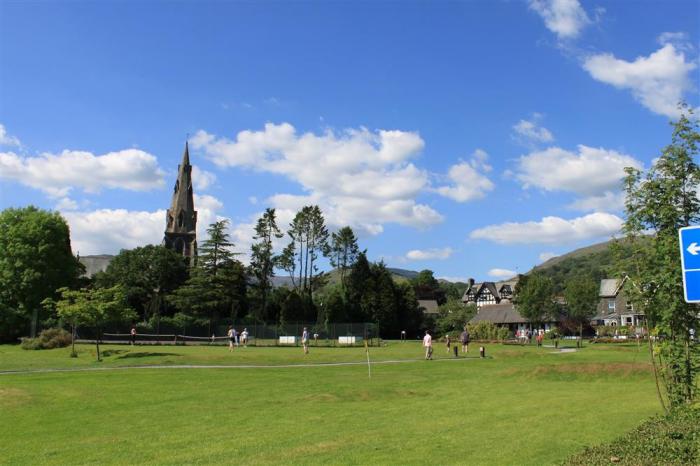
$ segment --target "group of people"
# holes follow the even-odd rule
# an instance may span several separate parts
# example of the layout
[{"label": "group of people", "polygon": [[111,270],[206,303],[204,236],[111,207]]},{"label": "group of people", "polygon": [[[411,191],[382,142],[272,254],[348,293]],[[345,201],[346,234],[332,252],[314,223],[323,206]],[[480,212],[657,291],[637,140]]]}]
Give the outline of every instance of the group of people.
[{"label": "group of people", "polygon": [[517,330],[515,335],[516,339],[522,343],[531,343],[533,337],[535,338],[538,346],[541,346],[544,338],[545,331],[542,329],[537,330],[523,329]]},{"label": "group of people", "polygon": [[[432,337],[429,330],[425,330],[425,335],[423,339],[423,345],[425,349],[425,360],[432,360],[433,349],[432,346]],[[460,335],[459,340],[461,344],[463,353],[467,353],[470,340],[470,336],[466,327]],[[450,334],[448,333],[445,337],[445,342],[447,353],[449,354],[451,349],[452,341]],[[457,354],[455,348],[455,357]]]},{"label": "group of people", "polygon": [[241,343],[244,347],[248,347],[247,346],[249,335],[247,328],[244,328],[243,332],[238,333],[236,329],[232,326],[229,326],[228,330],[227,335],[229,339],[229,351],[233,351],[235,347],[238,347]]}]

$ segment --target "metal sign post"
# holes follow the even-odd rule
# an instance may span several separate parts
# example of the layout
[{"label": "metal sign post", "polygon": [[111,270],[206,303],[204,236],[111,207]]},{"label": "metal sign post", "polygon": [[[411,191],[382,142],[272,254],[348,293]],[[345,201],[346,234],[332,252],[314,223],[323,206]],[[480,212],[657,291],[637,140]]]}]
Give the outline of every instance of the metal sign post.
[{"label": "metal sign post", "polygon": [[689,303],[700,303],[700,226],[690,226],[679,229],[679,238],[683,280],[685,301]]}]

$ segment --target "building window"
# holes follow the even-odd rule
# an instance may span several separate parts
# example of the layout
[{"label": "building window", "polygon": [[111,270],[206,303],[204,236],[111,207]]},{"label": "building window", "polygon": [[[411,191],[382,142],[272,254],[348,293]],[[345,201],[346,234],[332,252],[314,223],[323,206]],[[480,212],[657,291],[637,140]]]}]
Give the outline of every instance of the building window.
[{"label": "building window", "polygon": [[613,299],[609,299],[608,302],[608,312],[610,313],[614,313],[615,311],[615,300]]},{"label": "building window", "polygon": [[633,312],[634,310],[633,303],[628,301],[627,303],[626,301],[626,311],[629,312]]}]

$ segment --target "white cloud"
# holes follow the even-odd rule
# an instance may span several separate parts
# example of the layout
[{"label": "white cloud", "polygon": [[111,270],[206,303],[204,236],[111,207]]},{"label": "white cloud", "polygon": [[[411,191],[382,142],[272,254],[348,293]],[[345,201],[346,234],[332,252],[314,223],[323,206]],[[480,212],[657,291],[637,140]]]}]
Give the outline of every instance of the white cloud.
[{"label": "white cloud", "polygon": [[454,250],[448,247],[446,248],[435,248],[424,250],[411,250],[406,253],[406,258],[409,260],[430,260],[437,259],[442,260],[447,259],[453,254]]},{"label": "white cloud", "polygon": [[580,4],[578,0],[530,0],[528,7],[538,13],[544,21],[546,26],[549,30],[557,35],[560,40],[571,39],[576,38],[585,27],[592,22]]},{"label": "white cloud", "polygon": [[559,255],[552,252],[543,252],[538,255],[540,262],[544,262],[548,261],[548,260],[558,256]]},{"label": "white cloud", "polygon": [[535,143],[541,143],[552,142],[554,138],[551,132],[546,128],[539,125],[537,120],[540,119],[536,116],[531,120],[520,120],[513,128],[516,134],[516,139],[526,144]]},{"label": "white cloud", "polygon": [[553,216],[545,217],[539,222],[532,221],[520,223],[512,222],[489,226],[475,230],[469,236],[473,239],[482,239],[502,244],[564,244],[594,238],[609,237],[619,232],[623,222],[621,218],[607,213],[596,212],[585,216],[568,220]]},{"label": "white cloud", "polygon": [[155,156],[137,149],[127,149],[102,155],[95,155],[89,152],[65,150],[59,154],[44,153],[38,156],[24,157],[11,152],[0,153],[0,177],[14,180],[22,184],[41,190],[53,197],[64,197],[74,188],[81,188],[87,192],[97,192],[105,188],[144,191],[164,186],[163,171],[159,167]]},{"label": "white cloud", "polygon": [[631,156],[611,150],[578,145],[578,152],[573,152],[557,147],[532,152],[519,158],[516,177],[522,184],[524,188],[536,187],[548,191],[563,191],[572,192],[582,197],[570,206],[582,210],[615,210],[621,208],[621,196],[620,191],[625,167],[642,168],[642,163]]},{"label": "white cloud", "polygon": [[483,198],[487,192],[493,190],[494,185],[484,173],[491,171],[491,167],[487,162],[488,158],[488,154],[481,149],[477,149],[473,154],[469,161],[463,161],[449,168],[448,177],[453,184],[439,187],[434,190],[443,196],[450,198],[458,202],[466,202],[472,200]]},{"label": "white cloud", "polygon": [[687,52],[692,52],[695,48],[690,40],[689,35],[684,32],[665,32],[658,35],[657,41],[660,45],[664,46],[670,44],[674,46],[677,50]]},{"label": "white cloud", "polygon": [[12,136],[7,133],[4,125],[0,124],[0,145],[21,147],[21,144],[18,138],[14,136]]},{"label": "white cloud", "polygon": [[[73,251],[82,255],[99,254],[116,254],[121,249],[129,249],[150,244],[160,244],[163,239],[166,221],[166,209],[161,209],[153,212],[145,211],[132,211],[124,209],[101,209],[93,211],[77,211],[65,209],[60,210],[70,225],[72,247]],[[208,195],[195,195],[195,208],[198,212],[197,233],[197,239],[200,244],[206,237],[206,227],[215,221],[223,219],[218,213],[224,206],[218,199]]]},{"label": "white cloud", "polygon": [[199,168],[198,166],[194,165],[192,168],[192,179],[195,191],[205,191],[216,182],[216,176],[215,174]]},{"label": "white cloud", "polygon": [[513,277],[518,273],[511,270],[499,268],[494,268],[487,272],[488,276],[499,279],[505,279]]},{"label": "white cloud", "polygon": [[372,132],[365,128],[345,130],[339,133],[329,130],[320,135],[311,133],[297,134],[295,128],[289,123],[276,124],[268,123],[262,131],[240,131],[234,140],[218,137],[199,130],[191,140],[192,147],[202,150],[210,160],[222,167],[241,167],[283,176],[300,184],[307,195],[277,194],[268,199],[281,217],[290,215],[282,210],[295,211],[309,203],[319,204],[331,226],[349,225],[374,234],[382,232],[384,223],[394,223],[423,228],[442,221],[442,216],[429,206],[417,203],[415,199],[428,185],[428,174],[410,162],[425,146],[418,133],[380,130]]},{"label": "white cloud", "polygon": [[594,79],[614,86],[619,89],[628,89],[643,106],[656,113],[674,118],[679,115],[678,104],[683,98],[685,92],[692,90],[694,86],[689,73],[698,66],[691,61],[687,61],[683,52],[671,43],[666,43],[662,48],[646,57],[642,56],[638,57],[632,62],[620,59],[609,53],[593,55],[586,58],[583,63],[583,67]]},{"label": "white cloud", "polygon": [[64,197],[59,200],[60,201],[56,204],[55,209],[64,211],[67,210],[76,210],[78,207],[78,203],[72,199],[71,199],[67,197]]}]

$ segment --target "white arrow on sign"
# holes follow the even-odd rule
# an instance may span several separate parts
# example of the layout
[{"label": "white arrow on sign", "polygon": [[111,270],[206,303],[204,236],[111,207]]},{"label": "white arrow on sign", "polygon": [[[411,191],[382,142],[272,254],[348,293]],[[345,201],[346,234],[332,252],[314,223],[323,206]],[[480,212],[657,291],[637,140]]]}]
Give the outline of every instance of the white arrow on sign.
[{"label": "white arrow on sign", "polygon": [[700,251],[700,247],[695,241],[688,246],[687,250],[690,254],[694,255],[698,255],[698,254]]}]

